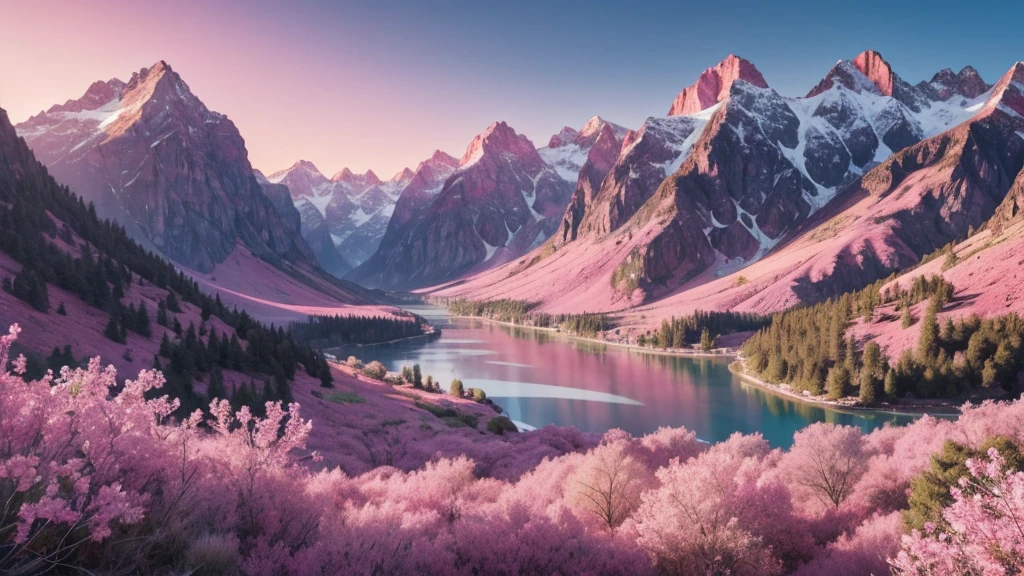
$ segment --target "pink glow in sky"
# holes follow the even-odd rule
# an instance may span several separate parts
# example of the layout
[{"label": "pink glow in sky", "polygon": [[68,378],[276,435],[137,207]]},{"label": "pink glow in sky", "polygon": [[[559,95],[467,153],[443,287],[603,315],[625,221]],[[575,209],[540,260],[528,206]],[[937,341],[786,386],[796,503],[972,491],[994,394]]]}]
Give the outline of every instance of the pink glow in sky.
[{"label": "pink glow in sky", "polygon": [[786,95],[805,95],[836,62],[870,48],[882,52],[902,77],[914,85],[942,68],[972,64],[991,82],[1024,54],[1019,26],[1024,4],[997,0],[977,0],[971,10],[886,0],[862,0],[857,14],[886,14],[882,19],[851,16],[848,9],[814,0],[793,0],[764,9],[763,0],[732,0],[727,11],[715,2],[588,0],[103,0],[0,0],[0,104],[16,123],[53,104],[80,97],[92,82],[117,77],[127,81],[133,72],[165,59],[211,109],[228,115],[242,131],[254,166],[269,173],[303,159],[312,161],[328,176],[344,167],[389,176],[430,156],[438,148],[459,158],[475,134],[500,119],[541,146],[565,125],[580,128],[593,114],[635,129],[648,117],[664,115],[680,89],[731,52],[752,60],[772,87]]},{"label": "pink glow in sky", "polygon": [[[365,15],[347,25],[345,6],[263,5],[257,2],[53,2],[0,0],[4,32],[0,37],[0,103],[15,124],[56,103],[80,97],[92,82],[116,77],[127,81],[133,72],[165,59],[207,106],[230,117],[244,136],[253,166],[269,173],[303,159],[313,161],[328,177],[345,166],[359,172],[370,168],[385,178],[430,156],[436,148],[460,157],[473,136],[496,119],[513,120],[518,115],[499,85],[472,89],[462,70],[422,61],[414,46],[389,46],[382,33],[395,27],[378,21],[379,31],[369,29]],[[530,135],[543,142],[561,126],[552,122],[542,134]],[[582,112],[565,120],[581,124],[588,116]],[[321,25],[330,16],[330,26]]]}]

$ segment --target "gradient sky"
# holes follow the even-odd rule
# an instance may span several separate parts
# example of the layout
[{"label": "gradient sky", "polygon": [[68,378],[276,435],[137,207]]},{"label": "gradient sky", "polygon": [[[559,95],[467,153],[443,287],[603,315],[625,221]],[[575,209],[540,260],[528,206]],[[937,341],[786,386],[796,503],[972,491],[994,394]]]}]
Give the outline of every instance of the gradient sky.
[{"label": "gradient sky", "polygon": [[634,129],[651,115],[663,115],[680,89],[693,82],[699,73],[732,52],[754,61],[772,87],[787,95],[804,95],[835,62],[869,48],[880,51],[903,78],[915,84],[942,68],[972,65],[991,83],[1024,55],[1024,1],[938,2],[863,1],[833,6],[825,2],[672,2],[383,0],[360,2],[228,0],[158,2],[116,0],[84,1],[0,0],[4,24],[0,40],[0,104],[16,123],[57,102],[80,97],[91,82],[118,77],[126,81],[134,71],[166,59],[210,108],[226,114],[240,127],[254,166],[270,173],[301,159],[311,160],[328,176],[346,166],[358,172],[371,168],[384,178],[429,156],[437,148],[459,157],[473,136],[495,120],[503,120],[541,145],[564,125],[578,127],[595,114]]}]

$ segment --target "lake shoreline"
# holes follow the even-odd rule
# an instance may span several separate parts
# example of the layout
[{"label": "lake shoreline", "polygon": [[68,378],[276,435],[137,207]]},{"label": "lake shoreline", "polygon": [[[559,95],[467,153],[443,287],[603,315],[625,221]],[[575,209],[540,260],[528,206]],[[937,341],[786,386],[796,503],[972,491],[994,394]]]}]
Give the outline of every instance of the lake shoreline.
[{"label": "lake shoreline", "polygon": [[478,320],[514,328],[521,328],[556,334],[572,340],[616,347],[637,352],[653,355],[676,357],[701,358],[714,358],[735,359],[739,352],[730,348],[719,348],[725,352],[717,353],[710,353],[701,351],[672,349],[674,350],[652,348],[582,336],[552,328],[524,325],[478,316],[455,315],[451,313],[450,318]]},{"label": "lake shoreline", "polygon": [[[954,403],[923,404],[891,407],[872,407],[827,400],[822,398],[808,397],[781,385],[768,383],[746,372],[745,365],[742,371],[733,369],[734,362],[729,365],[730,371],[747,384],[794,401],[838,412],[845,412],[853,414],[876,414],[917,417],[928,414],[947,416],[959,416],[962,402]],[[483,317],[450,314],[451,318],[478,320],[514,328],[524,328],[561,335],[570,340],[606,345],[651,355],[692,358],[723,358],[743,362],[742,355],[738,349],[724,348],[722,353],[710,353],[695,351],[658,349],[585,337],[550,328],[524,325]]]},{"label": "lake shoreline", "polygon": [[[427,340],[440,336],[441,330],[436,330],[433,332],[381,342],[371,343],[355,343],[319,348],[325,353],[330,353],[329,350],[353,349],[389,345],[408,342],[423,339]],[[337,361],[341,362],[344,360],[340,359]],[[340,357],[331,354],[336,358]]]},{"label": "lake shoreline", "polygon": [[[748,384],[791,400],[798,401],[839,412],[847,412],[857,414],[879,414],[917,417],[929,414],[945,416],[957,416],[961,413],[960,409],[961,403],[944,402],[933,404],[902,405],[889,408],[876,406],[874,407],[829,400],[813,396],[809,397],[793,390],[789,386],[769,383],[748,373],[742,356],[738,355],[738,360],[729,366],[730,371],[740,379]],[[737,363],[742,365],[738,368],[734,367]]]}]

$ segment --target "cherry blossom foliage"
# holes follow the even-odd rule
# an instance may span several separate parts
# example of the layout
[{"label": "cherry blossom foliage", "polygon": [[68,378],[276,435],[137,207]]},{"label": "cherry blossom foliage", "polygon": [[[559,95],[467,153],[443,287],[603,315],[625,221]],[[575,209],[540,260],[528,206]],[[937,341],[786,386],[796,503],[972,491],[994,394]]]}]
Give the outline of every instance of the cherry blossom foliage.
[{"label": "cherry blossom foliage", "polygon": [[1019,574],[1024,568],[1024,472],[1006,472],[1005,459],[993,448],[988,451],[988,460],[968,459],[967,464],[971,477],[961,479],[959,485],[952,489],[953,503],[943,511],[943,517],[949,524],[949,531],[938,531],[934,525],[927,525],[924,532],[916,530],[903,537],[903,548],[893,564],[898,573],[917,575],[936,574],[989,576]]},{"label": "cherry blossom foliage", "polygon": [[[543,430],[510,440],[482,435],[479,443],[452,443],[416,467],[378,466],[355,477],[325,466],[305,448],[313,423],[303,419],[299,405],[268,404],[263,418],[219,400],[181,420],[171,418],[179,404],[160,393],[163,376],[150,370],[118,385],[116,372],[93,359],[86,369],[66,370],[32,383],[21,379],[26,360],[7,356],[19,330],[15,326],[0,342],[0,380],[0,573],[35,574],[79,565],[94,573],[224,573],[254,575],[399,574],[473,575],[512,574],[802,574],[1018,574],[1024,561],[1024,474],[1007,470],[998,452],[968,464],[971,475],[952,490],[953,502],[943,513],[948,527],[905,534],[901,518],[913,479],[930,466],[930,458],[949,439],[976,448],[995,434],[1023,442],[1024,401],[967,406],[958,422],[925,417],[906,427],[886,427],[866,435],[856,428],[816,424],[798,433],[790,450],[772,449],[760,435],[736,435],[714,446],[701,442],[690,430],[665,428],[640,438],[616,429],[593,439],[568,429]],[[540,463],[521,470],[523,453]]]}]

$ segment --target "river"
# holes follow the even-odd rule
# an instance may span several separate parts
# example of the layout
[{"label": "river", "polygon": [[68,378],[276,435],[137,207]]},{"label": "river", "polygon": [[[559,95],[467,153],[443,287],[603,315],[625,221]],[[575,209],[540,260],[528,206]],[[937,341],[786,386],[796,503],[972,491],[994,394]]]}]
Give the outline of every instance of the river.
[{"label": "river", "polygon": [[552,424],[573,426],[585,431],[602,433],[617,427],[639,436],[665,426],[683,426],[696,432],[700,439],[716,443],[736,432],[761,434],[775,447],[789,447],[795,431],[817,421],[858,426],[867,432],[888,422],[903,424],[912,421],[912,416],[869,412],[843,412],[791,400],[746,383],[729,371],[727,358],[693,358],[661,355],[577,340],[547,331],[513,327],[475,319],[450,318],[442,308],[407,307],[442,329],[441,337],[428,341],[419,339],[391,344],[330,350],[343,359],[352,353],[364,361],[379,360],[393,371],[419,363],[424,376],[432,375],[445,391],[454,377],[462,380],[466,388],[481,388],[514,422],[527,429]]}]

